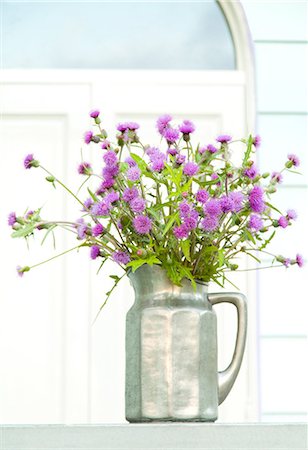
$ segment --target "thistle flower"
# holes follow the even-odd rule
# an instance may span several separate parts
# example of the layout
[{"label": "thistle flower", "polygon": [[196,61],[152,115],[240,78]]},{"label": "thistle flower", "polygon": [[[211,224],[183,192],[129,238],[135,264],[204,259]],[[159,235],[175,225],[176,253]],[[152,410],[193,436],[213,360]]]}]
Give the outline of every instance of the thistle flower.
[{"label": "thistle flower", "polygon": [[289,222],[287,218],[283,216],[282,216],[278,219],[278,223],[280,227],[285,228],[289,225]]},{"label": "thistle flower", "polygon": [[184,166],[183,173],[187,176],[191,177],[195,175],[199,170],[199,165],[193,162],[187,162]]},{"label": "thistle flower", "polygon": [[168,115],[170,114],[167,114],[160,116],[157,120],[156,124],[158,131],[161,135],[163,135],[165,130],[169,125],[169,124],[172,120],[172,116]]},{"label": "thistle flower", "polygon": [[257,136],[254,136],[252,141],[253,145],[257,148],[260,147],[261,143],[261,137],[259,135],[255,135]]},{"label": "thistle flower", "polygon": [[100,113],[100,111],[98,110],[91,110],[89,114],[91,118],[95,118],[94,119],[98,117]]},{"label": "thistle flower", "polygon": [[293,154],[288,154],[288,159],[292,165],[292,166],[297,167],[300,165],[300,161],[297,155]]},{"label": "thistle flower", "polygon": [[92,226],[92,232],[93,236],[97,237],[101,235],[104,231],[104,228],[102,224],[101,223],[97,223],[93,228]]},{"label": "thistle flower", "polygon": [[206,146],[206,150],[212,154],[215,154],[218,150],[216,147],[210,144]]},{"label": "thistle flower", "polygon": [[137,164],[135,160],[130,156],[129,156],[125,158],[124,162],[128,164],[130,168],[131,167],[137,166]]},{"label": "thistle flower", "polygon": [[204,206],[204,212],[208,215],[212,217],[216,217],[220,215],[222,211],[221,208],[221,204],[219,200],[217,199],[211,198]]},{"label": "thistle flower", "polygon": [[102,183],[101,184],[100,188],[104,191],[107,189],[109,189],[114,186],[115,182],[114,178],[110,176],[111,177],[106,177]]},{"label": "thistle flower", "polygon": [[302,255],[298,254],[296,256],[296,263],[299,267],[303,267],[304,263],[304,259],[303,259]]},{"label": "thistle flower", "polygon": [[232,136],[228,135],[219,135],[216,139],[216,141],[221,143],[224,144],[230,142],[232,140]]},{"label": "thistle flower", "polygon": [[297,214],[295,210],[291,209],[287,210],[287,216],[286,216],[288,220],[296,220],[297,218]]},{"label": "thistle flower", "polygon": [[176,142],[178,140],[179,136],[179,131],[176,129],[170,128],[166,128],[163,133],[163,136],[167,141],[169,145]]},{"label": "thistle flower", "polygon": [[207,203],[205,202],[209,199],[209,195],[208,192],[204,189],[199,189],[197,193],[196,194],[196,200],[201,203]]},{"label": "thistle flower", "polygon": [[255,164],[252,164],[250,167],[245,169],[244,171],[244,175],[251,179],[254,179],[258,174],[258,170]]},{"label": "thistle flower", "polygon": [[107,179],[113,178],[117,176],[119,172],[119,168],[118,165],[113,165],[115,166],[105,166],[102,171],[103,178],[106,180]]},{"label": "thistle flower", "polygon": [[111,204],[110,203],[103,200],[103,201],[96,203],[94,203],[91,209],[92,214],[95,216],[108,216],[110,212],[111,208]]},{"label": "thistle flower", "polygon": [[184,134],[189,134],[194,132],[195,131],[195,127],[193,123],[192,122],[188,120],[184,120],[182,124],[179,127],[179,131]]},{"label": "thistle flower", "polygon": [[123,193],[123,195],[122,197],[124,201],[129,202],[130,202],[137,197],[138,197],[139,193],[137,188],[133,187],[131,188],[126,188]]},{"label": "thistle flower", "polygon": [[192,210],[193,206],[186,201],[184,201],[180,203],[179,204],[178,208],[179,206],[180,217],[183,218],[188,217]]},{"label": "thistle flower", "polygon": [[133,219],[133,226],[135,230],[138,234],[148,234],[150,231],[152,227],[152,223],[148,216],[139,215]]},{"label": "thistle flower", "polygon": [[128,180],[133,181],[138,181],[140,179],[141,173],[140,169],[136,166],[132,166],[134,167],[131,167],[127,170],[126,175],[128,179]]},{"label": "thistle flower", "polygon": [[263,212],[265,208],[265,204],[263,200],[263,196],[264,192],[261,186],[254,186],[250,193],[249,194],[249,201],[250,207],[253,211],[257,213],[261,213]]},{"label": "thistle flower", "polygon": [[24,273],[30,271],[30,267],[29,266],[25,266],[21,267],[22,266],[17,266],[16,268],[18,276],[21,277],[23,277]]},{"label": "thistle flower", "polygon": [[12,227],[16,222],[17,219],[16,214],[15,212],[11,212],[8,216],[8,225]]},{"label": "thistle flower", "polygon": [[78,238],[82,240],[86,238],[88,227],[83,218],[81,218],[77,220],[77,232]]},{"label": "thistle flower", "polygon": [[93,172],[92,168],[90,163],[86,162],[81,162],[83,163],[80,163],[77,169],[79,174],[86,175],[90,176]]},{"label": "thistle flower", "polygon": [[167,150],[167,154],[170,154],[172,156],[176,156],[178,154],[178,150],[175,148],[170,148],[170,146]]},{"label": "thistle flower", "polygon": [[188,237],[189,233],[189,231],[185,224],[180,224],[182,225],[176,226],[173,228],[173,232],[176,238],[180,240],[180,239],[184,239]]},{"label": "thistle flower", "polygon": [[257,232],[263,228],[263,221],[258,215],[252,214],[249,219],[248,228],[252,230]]},{"label": "thistle flower", "polygon": [[38,161],[34,159],[33,154],[29,154],[25,157],[24,161],[24,165],[25,169],[30,169],[32,167],[39,167],[39,163]]},{"label": "thistle flower", "polygon": [[94,245],[90,247],[90,257],[93,261],[94,260],[100,255],[100,247],[98,245]]},{"label": "thistle flower", "polygon": [[281,173],[279,172],[272,172],[271,179],[272,182],[282,183],[283,179],[283,177]]},{"label": "thistle flower", "polygon": [[225,195],[220,198],[220,204],[221,210],[223,213],[227,213],[233,211],[235,207],[234,203],[231,197],[229,196]]},{"label": "thistle flower", "polygon": [[111,204],[116,202],[120,199],[120,195],[119,193],[115,191],[111,191],[106,195],[104,199],[107,203]]},{"label": "thistle flower", "polygon": [[242,208],[243,206],[244,196],[242,192],[237,192],[233,191],[229,193],[229,197],[232,201],[234,206],[233,212],[239,212]]},{"label": "thistle flower", "polygon": [[207,215],[209,216],[204,217],[201,222],[201,228],[206,231],[211,232],[209,231],[214,231],[218,228],[219,224],[219,221],[217,216],[213,216]]},{"label": "thistle flower", "polygon": [[110,148],[111,145],[109,141],[105,139],[105,140],[102,141],[101,146],[102,149],[105,150],[109,148]]},{"label": "thistle flower", "polygon": [[143,198],[139,197],[135,197],[130,203],[130,207],[132,211],[136,213],[140,213],[144,211],[146,207],[146,202]]},{"label": "thistle flower", "polygon": [[118,161],[118,160],[117,156],[115,152],[111,150],[109,150],[103,155],[103,159],[106,165],[107,166],[112,167],[116,165]]},{"label": "thistle flower", "polygon": [[86,131],[84,134],[84,141],[86,144],[90,144],[91,140],[92,142],[93,136],[93,132],[91,131]]},{"label": "thistle flower", "polygon": [[117,251],[112,254],[112,259],[117,263],[121,265],[126,265],[129,261],[130,263],[130,255],[126,252],[121,251]]},{"label": "thistle flower", "polygon": [[186,156],[181,154],[178,154],[176,157],[176,163],[178,166],[182,165],[185,161],[186,160]]}]

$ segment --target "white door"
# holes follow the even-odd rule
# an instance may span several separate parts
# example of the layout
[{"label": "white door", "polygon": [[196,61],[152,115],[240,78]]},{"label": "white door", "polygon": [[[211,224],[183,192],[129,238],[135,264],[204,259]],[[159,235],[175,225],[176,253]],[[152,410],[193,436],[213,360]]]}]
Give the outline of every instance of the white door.
[{"label": "white door", "polygon": [[[17,277],[15,269],[16,264],[30,265],[61,252],[75,245],[68,237],[58,231],[56,252],[51,238],[41,247],[38,237],[31,243],[29,252],[25,243],[10,239],[10,230],[5,224],[5,215],[12,211],[23,213],[26,207],[30,209],[43,206],[42,217],[52,219],[66,217],[75,221],[80,215],[80,207],[59,187],[55,190],[44,179],[44,174],[39,170],[24,171],[22,162],[25,155],[32,152],[44,165],[76,191],[80,181],[76,171],[82,146],[84,158],[100,162],[100,156],[96,150],[82,145],[82,134],[90,125],[87,111],[96,106],[102,111],[103,125],[112,136],[117,122],[128,119],[141,123],[140,135],[146,143],[159,144],[159,137],[155,131],[155,120],[161,113],[171,113],[177,121],[188,118],[196,124],[195,138],[202,143],[209,143],[222,132],[241,137],[246,134],[246,90],[244,73],[237,71],[175,71],[49,71],[7,71],[1,73],[1,132],[2,164],[1,190],[3,194],[1,213],[1,242],[0,327],[0,423],[77,423],[124,422],[124,355],[125,315],[133,300],[133,293],[127,280],[120,285],[94,325],[91,324],[108,288],[110,281],[105,271],[96,276],[97,265],[90,261],[86,250],[66,255],[62,258],[32,270],[21,279]],[[232,392],[220,409],[220,421],[243,421],[255,418],[254,320],[251,320],[248,347],[240,376]],[[225,314],[219,318],[224,331],[220,341],[220,369],[229,363],[233,349],[236,317],[227,307]],[[240,290],[249,296],[250,314],[254,318],[253,277],[238,276]],[[111,263],[106,269],[114,274]]]}]

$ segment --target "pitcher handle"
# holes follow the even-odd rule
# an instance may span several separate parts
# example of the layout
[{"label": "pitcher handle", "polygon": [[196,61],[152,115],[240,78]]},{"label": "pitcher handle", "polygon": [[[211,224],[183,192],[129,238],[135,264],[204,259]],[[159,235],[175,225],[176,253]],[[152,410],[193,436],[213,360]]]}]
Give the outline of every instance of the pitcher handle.
[{"label": "pitcher handle", "polygon": [[242,361],[245,347],[247,330],[247,311],[246,298],[243,294],[237,293],[215,293],[211,294],[208,294],[208,299],[212,305],[225,302],[233,304],[237,309],[237,317],[238,323],[236,340],[234,353],[230,364],[224,371],[218,372],[218,393],[219,405],[223,402],[229,393],[237,377]]}]

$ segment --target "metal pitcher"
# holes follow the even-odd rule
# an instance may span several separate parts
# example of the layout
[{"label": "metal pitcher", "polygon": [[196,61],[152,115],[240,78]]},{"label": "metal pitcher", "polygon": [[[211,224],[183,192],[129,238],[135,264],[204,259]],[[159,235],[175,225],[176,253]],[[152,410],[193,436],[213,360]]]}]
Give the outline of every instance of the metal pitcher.
[{"label": "metal pitcher", "polygon": [[[126,418],[130,422],[175,421],[215,421],[218,416],[218,405],[224,401],[231,389],[239,372],[243,356],[246,338],[247,320],[246,299],[241,293],[224,293],[208,294],[208,285],[197,281],[197,289],[194,290],[190,281],[185,279],[181,287],[174,285],[161,267],[144,265],[134,273],[129,273],[130,281],[135,291],[135,303],[127,313],[126,327]],[[212,306],[223,301],[236,305],[238,318],[238,328],[235,348],[231,363],[225,371],[217,372],[217,339],[216,316]]]}]

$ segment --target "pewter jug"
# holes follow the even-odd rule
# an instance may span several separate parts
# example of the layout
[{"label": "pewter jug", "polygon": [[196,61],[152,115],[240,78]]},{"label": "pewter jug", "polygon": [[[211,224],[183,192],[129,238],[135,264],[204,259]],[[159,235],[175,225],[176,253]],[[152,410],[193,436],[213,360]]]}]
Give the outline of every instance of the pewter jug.
[{"label": "pewter jug", "polygon": [[[129,422],[178,421],[215,421],[218,416],[218,405],[226,398],[232,387],[239,371],[244,351],[246,337],[247,317],[245,296],[237,293],[223,293],[209,294],[207,284],[198,282],[195,291],[189,280],[184,280],[181,286],[176,286],[171,282],[162,267],[144,265],[134,273],[129,273],[130,281],[135,291],[135,303],[126,315],[126,417]],[[235,348],[231,363],[225,371],[217,372],[217,340],[216,315],[212,306],[223,301],[236,305],[238,318],[238,328]]]}]

